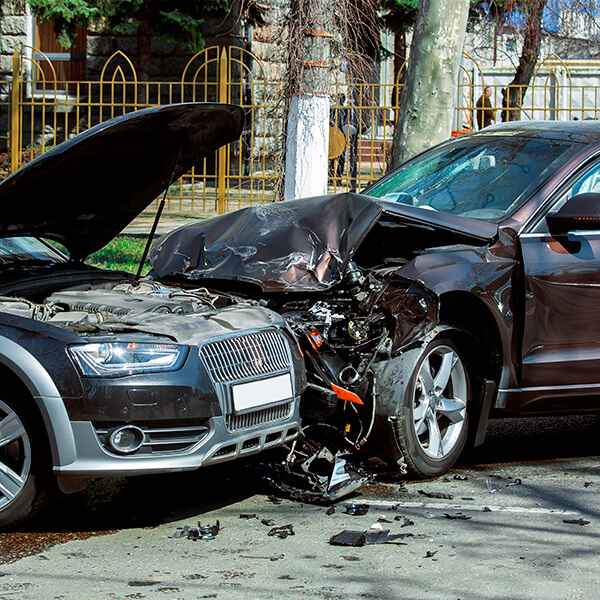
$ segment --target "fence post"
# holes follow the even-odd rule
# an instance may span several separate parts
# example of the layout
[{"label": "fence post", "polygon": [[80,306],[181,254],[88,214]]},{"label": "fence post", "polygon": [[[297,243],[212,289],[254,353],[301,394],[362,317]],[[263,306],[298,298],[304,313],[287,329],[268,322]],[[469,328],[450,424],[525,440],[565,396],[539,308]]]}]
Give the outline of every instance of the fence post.
[{"label": "fence post", "polygon": [[21,49],[15,49],[12,62],[12,80],[10,110],[10,141],[9,139],[11,172],[17,171],[20,161],[20,153],[19,149],[20,143],[20,117],[21,85]]},{"label": "fence post", "polygon": [[[223,214],[226,212],[226,195],[227,155],[228,150],[227,146],[222,146],[218,151],[218,171],[217,194],[217,214]],[[223,47],[219,60],[219,82],[218,99],[219,103],[224,104],[228,103],[228,62],[227,49]]]}]

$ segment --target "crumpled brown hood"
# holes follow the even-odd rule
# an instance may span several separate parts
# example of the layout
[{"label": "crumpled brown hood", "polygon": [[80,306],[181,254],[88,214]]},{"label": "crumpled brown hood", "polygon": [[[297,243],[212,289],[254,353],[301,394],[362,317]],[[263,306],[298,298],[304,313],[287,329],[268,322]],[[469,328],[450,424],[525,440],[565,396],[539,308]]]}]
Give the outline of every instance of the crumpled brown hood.
[{"label": "crumpled brown hood", "polygon": [[105,245],[143,211],[173,181],[220,147],[238,138],[243,127],[244,115],[242,108],[230,105],[187,103],[140,110],[100,124],[61,144],[20,169],[0,184],[0,201],[2,208],[0,219],[0,236],[31,235],[60,241],[75,259],[82,259]]},{"label": "crumpled brown hood", "polygon": [[495,224],[380,201],[355,193],[344,193],[339,195],[318,197],[245,208],[229,214],[184,226],[164,236],[151,252],[152,276],[159,279],[176,278],[195,283],[205,279],[248,282],[259,285],[263,291],[275,292],[288,291],[298,292],[324,290],[340,282],[350,261],[369,232],[384,214],[400,222],[453,232],[464,237],[488,243],[498,234]]}]

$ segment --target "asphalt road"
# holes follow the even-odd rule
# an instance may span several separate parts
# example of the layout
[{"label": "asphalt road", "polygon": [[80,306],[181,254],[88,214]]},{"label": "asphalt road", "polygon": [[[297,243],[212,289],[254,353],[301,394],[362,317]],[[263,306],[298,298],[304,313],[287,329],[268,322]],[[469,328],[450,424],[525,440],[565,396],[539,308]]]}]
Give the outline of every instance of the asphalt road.
[{"label": "asphalt road", "polygon": [[[96,486],[86,493],[65,499],[30,530],[0,536],[0,599],[40,600],[155,599],[261,599],[265,598],[370,599],[564,599],[597,598],[600,594],[600,478],[599,421],[596,417],[506,422],[494,425],[485,447],[444,478],[435,481],[379,484],[366,487],[358,501],[371,505],[367,516],[344,515],[342,503],[331,516],[323,508],[284,501],[278,505],[256,491],[245,467],[209,469],[203,473],[146,478]],[[405,536],[391,544],[350,548],[329,546],[328,539],[343,529],[366,530],[382,518],[393,522],[378,525]],[[213,523],[218,519],[223,529],[212,542],[170,538],[177,526]],[[267,536],[271,526],[262,523],[263,518],[279,525],[293,524],[295,535],[284,539]],[[452,499],[428,498],[418,491],[451,494]],[[564,523],[575,518],[590,522],[584,525]],[[6,563],[7,559],[28,552],[32,555]],[[256,514],[258,519],[242,519],[239,514]]]}]

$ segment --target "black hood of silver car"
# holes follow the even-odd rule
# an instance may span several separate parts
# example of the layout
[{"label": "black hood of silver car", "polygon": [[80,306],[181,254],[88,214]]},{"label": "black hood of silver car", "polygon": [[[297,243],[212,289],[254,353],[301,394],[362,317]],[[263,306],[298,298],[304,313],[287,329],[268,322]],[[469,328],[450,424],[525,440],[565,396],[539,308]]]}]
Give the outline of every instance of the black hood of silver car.
[{"label": "black hood of silver car", "polygon": [[426,231],[445,231],[458,241],[482,245],[492,242],[498,234],[497,224],[378,200],[354,192],[337,195],[297,200],[245,208],[235,212],[182,227],[164,236],[151,252],[152,276],[161,279],[176,278],[196,282],[204,279],[247,282],[259,285],[263,291],[316,291],[326,289],[340,282],[348,264],[371,229],[382,219],[390,219],[400,225],[397,236],[403,236],[402,227],[408,226]]},{"label": "black hood of silver car", "polygon": [[161,194],[169,184],[218,148],[239,138],[245,116],[241,108],[229,105],[189,103],[140,110],[102,123],[63,143],[29,163],[0,183],[0,236],[31,235],[55,240],[63,244],[75,260],[82,259],[105,245],[120,232]]}]

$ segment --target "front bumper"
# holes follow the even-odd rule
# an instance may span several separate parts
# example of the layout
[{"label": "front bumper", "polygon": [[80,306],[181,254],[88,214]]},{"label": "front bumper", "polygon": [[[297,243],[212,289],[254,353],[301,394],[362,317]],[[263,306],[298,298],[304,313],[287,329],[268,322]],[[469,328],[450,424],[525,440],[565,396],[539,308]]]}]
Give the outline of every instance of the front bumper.
[{"label": "front bumper", "polygon": [[260,452],[280,445],[296,438],[300,430],[299,411],[299,403],[296,397],[291,413],[287,418],[237,431],[227,430],[224,416],[212,417],[209,422],[209,431],[196,445],[184,451],[160,455],[118,456],[107,451],[101,444],[93,424],[89,421],[71,421],[76,451],[76,459],[68,465],[55,466],[54,470],[60,478],[73,477],[81,478],[86,477],[120,476],[195,470],[203,466],[225,462]]}]

